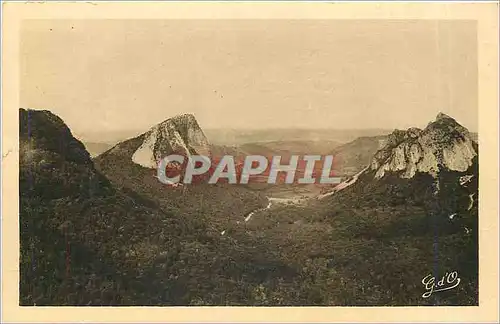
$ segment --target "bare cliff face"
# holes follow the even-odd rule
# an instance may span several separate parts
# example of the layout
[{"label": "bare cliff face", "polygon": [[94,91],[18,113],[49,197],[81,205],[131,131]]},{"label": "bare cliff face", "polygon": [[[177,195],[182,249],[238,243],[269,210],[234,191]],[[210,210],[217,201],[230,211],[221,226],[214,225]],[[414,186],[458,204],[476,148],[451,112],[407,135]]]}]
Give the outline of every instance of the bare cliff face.
[{"label": "bare cliff face", "polygon": [[188,156],[192,154],[209,155],[210,151],[208,141],[194,116],[190,114],[183,114],[166,120],[152,128],[144,134],[142,143],[132,156],[132,161],[137,164],[149,168],[157,168],[159,161],[168,155],[173,153]]},{"label": "bare cliff face", "polygon": [[[373,156],[370,163],[361,171],[335,187],[332,191],[319,197],[328,197],[353,185],[361,183],[385,188],[381,182],[407,184],[421,184],[423,188],[430,187],[436,194],[447,182],[458,184],[465,188],[464,181],[473,179],[472,183],[477,183],[478,163],[478,144],[471,133],[452,118],[440,112],[435,120],[429,123],[424,129],[412,128],[405,130],[396,130],[386,137],[381,146]],[[477,185],[471,185],[469,195],[477,191]]]},{"label": "bare cliff face", "polygon": [[440,112],[435,121],[428,124],[425,129],[411,128],[405,131],[397,130],[390,134],[384,146],[374,156],[369,167],[370,170],[375,172],[375,179],[381,179],[387,172],[397,173],[403,178],[413,178],[417,172],[429,174],[435,178],[441,170],[464,172],[468,170],[478,153],[477,144],[467,129],[459,124],[452,118]]}]

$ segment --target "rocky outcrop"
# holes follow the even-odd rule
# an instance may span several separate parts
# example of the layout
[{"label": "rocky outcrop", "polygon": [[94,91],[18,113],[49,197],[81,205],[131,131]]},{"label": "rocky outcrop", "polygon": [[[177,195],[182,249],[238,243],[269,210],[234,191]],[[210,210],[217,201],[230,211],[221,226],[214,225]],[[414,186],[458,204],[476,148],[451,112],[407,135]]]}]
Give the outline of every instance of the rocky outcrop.
[{"label": "rocky outcrop", "polygon": [[322,196],[326,197],[338,192],[344,192],[346,188],[351,188],[346,191],[355,191],[359,192],[371,191],[370,195],[383,194],[386,190],[393,192],[403,188],[400,196],[411,195],[415,196],[418,201],[428,197],[427,190],[434,195],[440,193],[445,196],[451,192],[450,196],[456,196],[455,191],[462,190],[469,195],[477,191],[478,157],[478,144],[466,128],[457,123],[454,119],[440,112],[435,120],[429,123],[424,129],[412,128],[405,130],[396,130],[386,137],[381,148],[375,153],[367,167],[337,186],[330,192]]},{"label": "rocky outcrop", "polygon": [[132,158],[133,162],[147,168],[157,168],[159,161],[167,155],[173,153],[188,156],[192,154],[209,155],[210,151],[209,143],[205,135],[201,129],[195,117],[191,114],[184,114],[166,120],[152,128],[143,135],[144,140],[138,149],[133,153]]},{"label": "rocky outcrop", "polygon": [[403,178],[413,178],[417,172],[431,174],[434,178],[443,169],[462,172],[466,171],[472,164],[474,159],[477,155],[477,145],[467,129],[459,124],[452,118],[444,114],[440,113],[434,122],[429,123],[425,129],[411,128],[405,131],[397,130],[390,134],[384,146],[374,156],[370,165],[370,170],[375,171],[375,178],[379,179],[389,172],[396,172]]}]

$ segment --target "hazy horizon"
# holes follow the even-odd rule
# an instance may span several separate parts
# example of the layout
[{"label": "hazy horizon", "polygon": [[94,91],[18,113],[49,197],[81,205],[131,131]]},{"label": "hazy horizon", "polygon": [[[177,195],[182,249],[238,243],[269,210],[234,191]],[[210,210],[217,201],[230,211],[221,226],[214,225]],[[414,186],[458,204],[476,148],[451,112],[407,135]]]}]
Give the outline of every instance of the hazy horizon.
[{"label": "hazy horizon", "polygon": [[[313,140],[319,141],[322,140],[331,140],[338,138],[338,134],[342,134],[343,137],[354,138],[362,136],[372,136],[383,135],[391,133],[394,129],[380,129],[376,128],[370,129],[339,129],[317,128],[240,128],[236,129],[220,128],[205,128],[201,125],[202,130],[208,138],[211,144],[236,144],[242,141],[237,138],[242,138],[246,135],[260,136],[262,139],[247,142],[261,142],[285,140],[283,136],[290,135],[289,132],[295,132],[299,131],[317,134],[314,138],[308,137],[303,134],[297,134],[286,137],[292,141],[298,141],[297,137],[302,137],[304,141]],[[149,129],[135,130],[131,129],[127,130],[113,131],[102,131],[79,133],[72,131],[73,135],[84,142],[103,143],[114,144],[140,135],[150,130]],[[227,138],[223,140],[224,136],[225,131]],[[266,131],[268,136],[262,136]],[[351,134],[359,134],[359,136],[354,136]],[[337,136],[333,136],[336,132]]]},{"label": "hazy horizon", "polygon": [[440,112],[446,113],[473,132],[478,130],[476,25],[474,21],[316,20],[126,20],[24,21],[21,31],[21,107],[49,110],[62,117],[75,134],[126,132],[144,132],[157,123],[180,113],[193,113],[203,129],[234,129],[245,130],[268,129],[405,129],[411,127],[424,127]]}]

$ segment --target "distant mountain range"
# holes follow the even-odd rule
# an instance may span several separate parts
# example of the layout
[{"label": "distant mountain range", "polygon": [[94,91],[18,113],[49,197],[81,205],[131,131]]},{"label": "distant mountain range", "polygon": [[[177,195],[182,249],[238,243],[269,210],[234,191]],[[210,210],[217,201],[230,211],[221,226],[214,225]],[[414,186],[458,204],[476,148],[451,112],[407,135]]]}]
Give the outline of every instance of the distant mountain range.
[{"label": "distant mountain range", "polygon": [[[326,143],[335,145],[347,143],[354,140],[359,137],[367,137],[390,134],[391,130],[375,129],[362,130],[308,129],[266,129],[246,130],[242,129],[238,130],[224,129],[204,129],[203,132],[212,145],[218,146],[237,147],[253,145],[260,145],[268,147],[272,149],[276,148],[298,152],[302,152],[310,144],[319,148],[320,153],[327,149]],[[115,144],[128,138],[137,136],[131,130],[130,132],[114,133],[107,135],[104,133],[99,136],[95,135],[82,135],[83,141],[92,156],[96,156],[101,153],[110,148]],[[97,140],[100,138],[109,138],[109,140]],[[278,147],[283,143],[285,147]]]},{"label": "distant mountain range", "polygon": [[332,127],[332,129],[300,129],[295,128],[257,129],[208,129],[204,130],[207,136],[213,144],[224,145],[239,145],[247,143],[261,142],[270,142],[307,141],[329,141],[341,143],[346,143],[354,140],[359,137],[374,136],[389,134],[392,130],[388,129],[336,129]]}]

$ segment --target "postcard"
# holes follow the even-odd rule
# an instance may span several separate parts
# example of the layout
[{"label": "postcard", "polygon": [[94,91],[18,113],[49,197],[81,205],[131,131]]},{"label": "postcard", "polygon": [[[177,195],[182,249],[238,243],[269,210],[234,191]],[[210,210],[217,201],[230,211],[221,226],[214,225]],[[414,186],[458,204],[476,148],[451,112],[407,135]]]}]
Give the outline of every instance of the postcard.
[{"label": "postcard", "polygon": [[467,3],[287,2],[114,2],[7,2],[3,4],[2,93],[2,320],[8,322],[269,322],[498,322],[498,2]]}]

